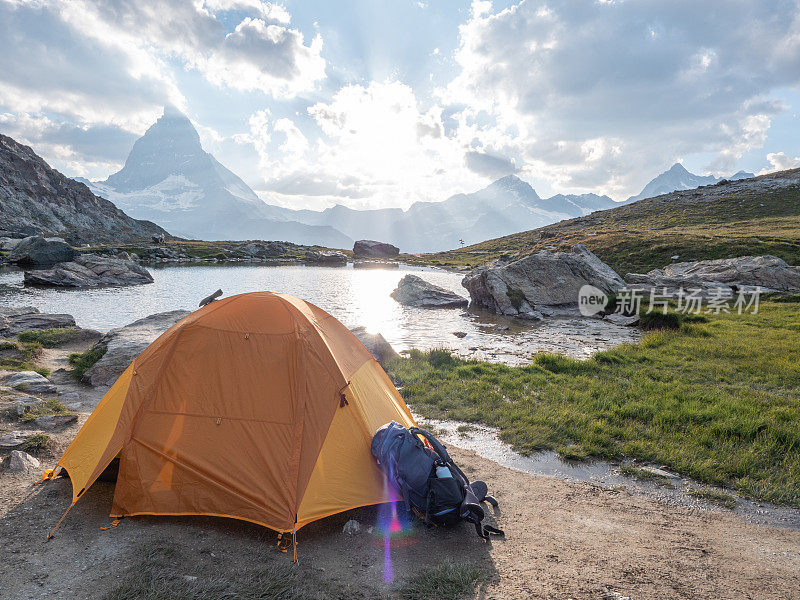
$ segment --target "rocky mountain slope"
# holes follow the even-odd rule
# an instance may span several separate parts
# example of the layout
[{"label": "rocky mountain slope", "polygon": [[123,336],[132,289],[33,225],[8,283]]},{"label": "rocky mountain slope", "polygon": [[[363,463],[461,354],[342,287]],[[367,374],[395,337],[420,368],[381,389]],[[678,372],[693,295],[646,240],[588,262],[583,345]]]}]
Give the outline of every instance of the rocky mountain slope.
[{"label": "rocky mountain slope", "polygon": [[[694,189],[706,185],[713,185],[723,180],[712,175],[702,176],[690,172],[679,163],[675,163],[670,169],[659,175],[649,182],[639,194],[630,197],[626,202],[633,202],[641,199],[653,197],[675,191]],[[740,171],[726,178],[731,181],[755,177],[753,173]]]},{"label": "rocky mountain slope", "polygon": [[151,222],[133,219],[109,201],[94,195],[84,184],[66,177],[51,167],[29,147],[21,144],[9,137],[0,134],[0,231],[29,235],[39,233],[63,237],[73,245],[96,242],[131,242],[143,239],[150,239],[152,235],[168,235],[165,230]]},{"label": "rocky mountain slope", "polygon": [[106,198],[135,217],[151,219],[178,235],[196,239],[217,240],[269,239],[337,247],[351,247],[354,241],[331,227],[304,224],[291,220],[280,209],[276,213],[256,195],[249,186],[202,148],[198,134],[188,118],[174,108],[166,107],[163,116],[136,141],[122,169],[101,182],[87,182],[95,193]]},{"label": "rocky mountain slope", "polygon": [[752,178],[719,183],[691,190],[677,191],[524,232],[490,240],[459,250],[420,257],[421,262],[451,266],[477,266],[504,254],[526,255],[541,249],[566,249],[577,243],[583,244],[619,273],[643,273],[677,261],[707,260],[747,256],[774,255],[793,265],[800,265],[800,168]]}]

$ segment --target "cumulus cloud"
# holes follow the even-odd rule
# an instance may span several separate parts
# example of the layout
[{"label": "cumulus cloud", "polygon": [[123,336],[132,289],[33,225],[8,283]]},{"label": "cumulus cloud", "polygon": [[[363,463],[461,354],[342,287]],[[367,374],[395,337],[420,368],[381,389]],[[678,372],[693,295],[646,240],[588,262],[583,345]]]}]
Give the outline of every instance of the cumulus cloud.
[{"label": "cumulus cloud", "polygon": [[[317,204],[344,203],[356,208],[394,206],[406,207],[417,200],[439,200],[457,192],[476,188],[485,182],[485,174],[477,174],[465,168],[464,155],[469,143],[454,135],[446,135],[441,108],[435,105],[423,110],[412,88],[404,83],[392,80],[342,86],[328,101],[316,102],[306,111],[313,120],[314,139],[305,136],[291,119],[283,118],[271,123],[266,131],[256,131],[252,122],[248,133],[240,137],[240,141],[252,143],[258,150],[264,170],[264,198],[295,207],[303,195],[315,196]],[[268,138],[273,142],[265,144],[258,141]]]},{"label": "cumulus cloud", "polygon": [[496,123],[476,133],[487,137],[515,122],[520,132],[510,140],[520,160],[529,166],[529,172],[560,181],[564,186],[583,184],[598,186],[613,192],[629,192],[659,169],[686,153],[705,152],[717,154],[709,169],[729,169],[744,152],[762,144],[772,116],[782,109],[781,103],[768,97],[772,89],[800,83],[800,13],[797,3],[742,1],[734,5],[668,0],[646,2],[577,2],[549,3],[538,0],[525,0],[496,13],[487,2],[474,2],[470,19],[460,29],[460,44],[455,56],[460,72],[440,93],[445,102],[463,106],[466,114],[486,113]]},{"label": "cumulus cloud", "polygon": [[759,172],[759,175],[777,171],[800,168],[800,157],[791,157],[782,152],[776,153],[767,153],[767,160],[771,165]]}]

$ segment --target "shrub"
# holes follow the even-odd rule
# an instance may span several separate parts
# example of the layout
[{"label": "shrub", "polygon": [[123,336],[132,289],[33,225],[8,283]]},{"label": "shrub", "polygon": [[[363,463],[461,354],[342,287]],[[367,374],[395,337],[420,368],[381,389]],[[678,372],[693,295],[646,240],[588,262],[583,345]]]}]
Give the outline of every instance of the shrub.
[{"label": "shrub", "polygon": [[46,348],[53,348],[62,345],[71,341],[80,335],[82,329],[76,328],[49,328],[47,329],[26,331],[19,334],[18,339],[23,342],[35,342]]},{"label": "shrub", "polygon": [[52,445],[52,441],[49,435],[42,433],[37,433],[28,438],[24,443],[22,447],[26,452],[35,453],[39,453],[49,449]]},{"label": "shrub", "polygon": [[32,407],[21,417],[21,421],[26,422],[32,421],[41,416],[56,414],[70,414],[70,412],[63,403],[56,399],[52,398],[50,399],[45,399],[42,404],[38,404]]},{"label": "shrub", "polygon": [[431,366],[435,368],[441,368],[451,366],[457,363],[457,359],[448,348],[433,348],[428,353],[428,361]]},{"label": "shrub", "polygon": [[106,352],[107,348],[93,348],[81,353],[73,353],[69,355],[68,360],[73,367],[73,374],[76,379],[80,380],[88,369],[90,368],[102,358]]},{"label": "shrub", "polygon": [[524,293],[520,290],[513,288],[508,288],[506,293],[512,305],[515,309],[519,310],[522,304],[525,299]]}]

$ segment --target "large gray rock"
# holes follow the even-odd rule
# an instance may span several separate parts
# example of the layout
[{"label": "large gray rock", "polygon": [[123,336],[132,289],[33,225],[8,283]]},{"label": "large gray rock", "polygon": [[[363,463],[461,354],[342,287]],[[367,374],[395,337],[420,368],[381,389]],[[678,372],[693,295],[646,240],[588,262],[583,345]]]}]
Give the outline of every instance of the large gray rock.
[{"label": "large gray rock", "polygon": [[61,262],[73,260],[77,254],[75,249],[60,238],[46,238],[39,236],[32,236],[24,239],[15,245],[7,257],[9,261],[24,266],[46,267]]},{"label": "large gray rock", "polygon": [[381,365],[385,365],[387,361],[399,357],[399,355],[391,346],[380,333],[375,334],[371,334],[367,332],[365,327],[361,326],[351,329],[352,332],[370,352],[373,356]]},{"label": "large gray rock", "polygon": [[42,432],[30,431],[26,431],[14,430],[0,435],[0,448],[5,448],[5,449],[18,447],[24,444],[29,438],[37,433],[41,433]]},{"label": "large gray rock", "polygon": [[153,278],[146,269],[133,261],[122,258],[114,258],[89,254],[84,254],[73,261],[60,263],[49,269],[26,271],[24,275],[24,282],[26,286],[64,287],[73,288],[94,288],[98,287],[140,285],[153,282]]},{"label": "large gray rock", "polygon": [[110,386],[138,355],[160,335],[178,321],[190,313],[183,310],[176,310],[148,316],[123,327],[111,330],[102,337],[93,348],[100,350],[105,349],[105,353],[101,359],[86,371],[82,379],[83,382],[95,386]]},{"label": "large gray rock", "polygon": [[420,308],[463,308],[468,306],[468,300],[444,288],[434,285],[415,275],[407,274],[400,281],[397,287],[390,295],[399,303],[408,306]]},{"label": "large gray rock", "polygon": [[9,387],[31,393],[37,393],[52,394],[57,392],[57,388],[46,378],[40,374],[34,371],[21,371],[13,375],[4,383]]},{"label": "large gray rock", "polygon": [[8,308],[0,308],[0,337],[11,337],[25,331],[52,328],[71,328],[76,327],[74,316],[67,314],[56,314],[40,313],[35,307],[10,307]]},{"label": "large gray rock", "polygon": [[23,451],[13,450],[7,460],[7,467],[10,472],[24,472],[30,469],[36,469],[40,468],[40,463],[38,459]]},{"label": "large gray rock", "polygon": [[34,424],[44,429],[52,430],[70,424],[77,422],[78,414],[51,414],[41,416],[34,419]]},{"label": "large gray rock", "polygon": [[245,256],[260,259],[276,258],[280,257],[286,253],[286,247],[278,242],[271,241],[269,242],[249,242],[235,248],[237,252]]},{"label": "large gray rock", "polygon": [[577,244],[569,251],[540,251],[509,262],[498,260],[473,270],[464,277],[462,284],[469,292],[473,306],[501,314],[530,319],[539,319],[552,314],[576,312],[580,287],[591,285],[606,293],[614,293],[625,285],[621,277],[612,269],[581,244]]},{"label": "large gray rock", "polygon": [[372,240],[359,240],[355,242],[353,249],[354,256],[359,257],[385,258],[398,256],[399,252],[399,248],[391,244]]},{"label": "large gray rock", "polygon": [[728,295],[739,289],[753,288],[759,286],[765,291],[774,291],[795,292],[800,291],[800,267],[788,265],[785,261],[775,256],[747,256],[735,258],[674,263],[666,266],[662,269],[655,269],[645,274],[628,273],[625,279],[632,284],[660,288],[666,288],[670,291],[675,291],[680,288],[687,289],[699,289],[705,292],[721,291]]},{"label": "large gray rock", "polygon": [[306,251],[304,262],[308,264],[331,266],[344,266],[347,264],[348,260],[347,256],[341,252],[335,251],[312,251]]}]

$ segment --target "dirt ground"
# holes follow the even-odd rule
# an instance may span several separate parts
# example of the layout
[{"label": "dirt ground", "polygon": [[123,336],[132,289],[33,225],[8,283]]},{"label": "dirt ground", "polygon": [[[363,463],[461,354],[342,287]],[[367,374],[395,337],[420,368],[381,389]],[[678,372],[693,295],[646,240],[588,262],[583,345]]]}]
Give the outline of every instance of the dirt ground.
[{"label": "dirt ground", "polygon": [[[432,566],[446,558],[474,563],[490,576],[477,592],[480,598],[522,598],[587,599],[628,597],[635,599],[719,598],[800,599],[800,532],[750,525],[720,511],[692,509],[661,504],[620,490],[529,475],[501,467],[468,451],[453,448],[454,459],[471,467],[473,477],[485,479],[501,504],[497,521],[507,536],[487,543],[477,537],[472,526],[429,530],[416,523],[407,535],[392,542],[391,556],[395,579],[401,581],[425,566]],[[70,482],[63,478],[32,487],[37,474],[14,475],[4,471],[0,478],[0,597],[5,598],[101,598],[136,567],[141,550],[158,543],[179,549],[171,569],[182,576],[215,579],[234,567],[244,572],[257,566],[291,564],[291,558],[275,549],[275,534],[261,527],[228,519],[205,518],[137,517],[124,519],[118,527],[106,530],[114,483],[98,482],[72,510],[51,541],[45,542],[46,534],[70,503]],[[385,549],[381,535],[365,530],[376,523],[376,509],[367,507],[325,519],[299,531],[299,572],[310,597],[370,598],[392,593],[392,587],[384,583]],[[343,524],[352,518],[360,522],[363,531],[351,536],[342,532]],[[66,444],[78,427],[59,433],[60,444]]]},{"label": "dirt ground", "polygon": [[[477,598],[628,599],[800,599],[800,531],[748,524],[726,511],[678,506],[641,497],[622,488],[615,489],[536,476],[505,468],[472,452],[451,447],[451,453],[472,479],[484,479],[501,506],[495,520],[507,535],[487,542],[478,538],[470,524],[452,528],[427,529],[416,521],[390,543],[390,562],[395,582],[386,584],[386,544],[377,527],[378,509],[365,508],[330,517],[303,528],[298,535],[299,567],[275,548],[276,534],[264,528],[231,519],[200,517],[132,517],[107,530],[114,483],[98,482],[79,500],[49,543],[44,538],[70,504],[70,480],[63,478],[33,486],[43,469],[53,466],[103,393],[76,383],[64,370],[66,353],[74,348],[46,352],[41,360],[54,371],[52,378],[64,391],[77,391],[86,407],[78,423],[51,434],[54,446],[41,457],[42,469],[19,475],[0,469],[0,600],[39,598],[104,598],[135,574],[154,549],[164,553],[162,570],[190,582],[194,589],[226,579],[236,584],[255,570],[271,569],[302,586],[304,598],[383,598],[396,596],[398,587],[410,576],[447,559],[476,565],[487,577],[477,590]],[[343,532],[343,525],[352,518],[360,523],[361,531],[351,536]],[[2,429],[26,428],[18,423],[2,422]],[[116,597],[129,597],[118,589]],[[11,405],[7,398],[0,410]]]}]

